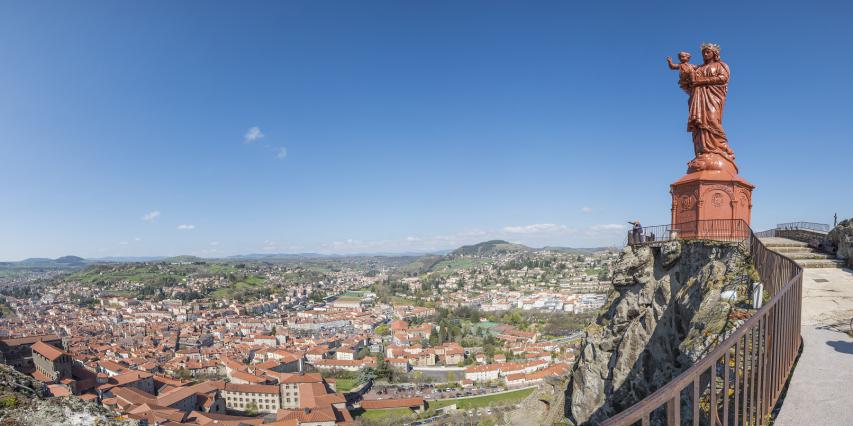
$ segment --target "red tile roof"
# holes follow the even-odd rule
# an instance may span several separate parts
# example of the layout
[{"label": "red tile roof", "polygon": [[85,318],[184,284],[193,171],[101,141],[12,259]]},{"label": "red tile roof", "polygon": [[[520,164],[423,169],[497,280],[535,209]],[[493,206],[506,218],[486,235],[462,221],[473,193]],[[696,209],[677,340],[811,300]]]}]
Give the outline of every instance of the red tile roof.
[{"label": "red tile roof", "polygon": [[38,353],[48,359],[54,361],[65,353],[62,350],[41,341],[37,341],[32,346],[32,350]]},{"label": "red tile roof", "polygon": [[227,383],[225,386],[225,390],[228,391],[248,393],[257,393],[278,394],[280,388],[276,385],[266,385],[244,384]]}]

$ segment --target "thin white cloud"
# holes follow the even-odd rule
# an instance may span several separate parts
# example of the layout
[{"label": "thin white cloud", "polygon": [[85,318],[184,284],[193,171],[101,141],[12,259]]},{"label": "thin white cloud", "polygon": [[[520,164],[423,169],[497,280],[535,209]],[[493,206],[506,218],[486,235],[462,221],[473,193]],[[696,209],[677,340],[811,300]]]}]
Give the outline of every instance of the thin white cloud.
[{"label": "thin white cloud", "polygon": [[265,136],[262,132],[260,128],[255,126],[248,129],[244,136],[244,143],[251,143],[255,141],[264,137]]},{"label": "thin white cloud", "polygon": [[156,219],[160,217],[161,213],[160,211],[155,210],[149,212],[142,216],[142,220],[148,222],[152,222],[156,220]]},{"label": "thin white cloud", "polygon": [[534,224],[522,226],[508,226],[501,229],[503,232],[511,234],[545,234],[568,233],[574,231],[564,225],[545,223],[547,224]]},{"label": "thin white cloud", "polygon": [[279,249],[279,245],[274,241],[267,240],[266,242],[265,240],[263,245],[262,250],[267,251],[278,251]]},{"label": "thin white cloud", "polygon": [[218,246],[220,243],[217,241],[213,241],[209,243],[211,246]]},{"label": "thin white cloud", "polygon": [[604,224],[600,225],[594,225],[589,229],[593,230],[600,231],[605,231],[624,230],[626,227],[626,225],[620,224]]},{"label": "thin white cloud", "polygon": [[584,206],[586,207],[583,207],[579,210],[583,213],[587,213],[586,214],[592,213],[593,209],[590,207]]},{"label": "thin white cloud", "polygon": [[286,148],[282,147],[280,147],[276,149],[276,158],[279,159],[283,159],[287,156],[288,152]]},{"label": "thin white cloud", "polygon": [[126,245],[130,244],[126,241],[123,241],[119,242],[119,245]]},{"label": "thin white cloud", "polygon": [[134,237],[133,240],[137,242],[141,241],[143,239],[139,237]]},{"label": "thin white cloud", "polygon": [[597,225],[594,225],[588,228],[586,232],[587,236],[600,236],[606,234],[614,234],[626,231],[627,229],[627,225],[617,224],[601,224]]},{"label": "thin white cloud", "polygon": [[179,230],[191,230],[195,229],[195,225],[191,224],[181,224],[177,226],[178,231]]}]

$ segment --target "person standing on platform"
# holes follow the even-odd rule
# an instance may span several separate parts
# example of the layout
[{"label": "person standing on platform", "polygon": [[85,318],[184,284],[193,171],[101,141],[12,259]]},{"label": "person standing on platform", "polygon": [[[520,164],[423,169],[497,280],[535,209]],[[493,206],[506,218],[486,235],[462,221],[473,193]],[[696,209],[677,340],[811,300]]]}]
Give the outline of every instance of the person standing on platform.
[{"label": "person standing on platform", "polygon": [[630,239],[632,244],[637,244],[643,242],[643,230],[639,220],[634,221],[629,221],[628,223],[633,225],[631,233],[631,237]]}]

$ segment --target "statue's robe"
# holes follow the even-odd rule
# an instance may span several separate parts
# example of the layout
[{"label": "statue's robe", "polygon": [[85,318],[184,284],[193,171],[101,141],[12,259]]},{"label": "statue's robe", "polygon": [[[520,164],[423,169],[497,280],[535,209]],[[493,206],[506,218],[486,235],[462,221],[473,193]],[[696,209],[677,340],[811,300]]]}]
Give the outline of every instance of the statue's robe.
[{"label": "statue's robe", "polygon": [[696,156],[707,153],[717,153],[733,160],[734,156],[728,145],[727,138],[722,126],[722,115],[727,93],[727,85],[729,80],[730,72],[728,65],[722,61],[718,61],[697,67],[694,76],[703,80],[707,83],[692,87],[689,103],[688,131],[693,133],[694,148]]}]

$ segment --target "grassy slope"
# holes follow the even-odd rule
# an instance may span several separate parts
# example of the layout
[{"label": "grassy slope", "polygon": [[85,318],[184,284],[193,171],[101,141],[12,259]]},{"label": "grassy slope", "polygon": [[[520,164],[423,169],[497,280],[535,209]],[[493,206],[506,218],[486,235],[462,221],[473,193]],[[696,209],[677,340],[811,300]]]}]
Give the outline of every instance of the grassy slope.
[{"label": "grassy slope", "polygon": [[[433,416],[438,408],[456,404],[457,408],[461,410],[514,404],[522,400],[531,394],[536,388],[530,388],[493,395],[486,395],[473,397],[449,399],[430,401],[427,402],[427,411],[419,416],[419,418],[427,418]],[[411,415],[414,411],[404,408],[399,409],[390,409],[370,410],[359,413],[354,413],[354,415],[365,419],[376,420],[388,418],[400,419]]]},{"label": "grassy slope", "polygon": [[411,409],[405,408],[396,408],[392,409],[381,409],[365,411],[357,417],[372,420],[376,420],[388,417],[399,419],[410,416],[414,413]]},{"label": "grassy slope", "polygon": [[358,385],[358,379],[353,379],[337,378],[335,382],[336,388],[338,392],[345,392],[349,391],[354,388]]},{"label": "grassy slope", "polygon": [[506,404],[515,403],[525,398],[533,392],[535,388],[524,389],[493,395],[486,395],[474,397],[437,400],[429,402],[429,409],[435,409],[454,404],[460,409],[464,409],[479,408]]}]

